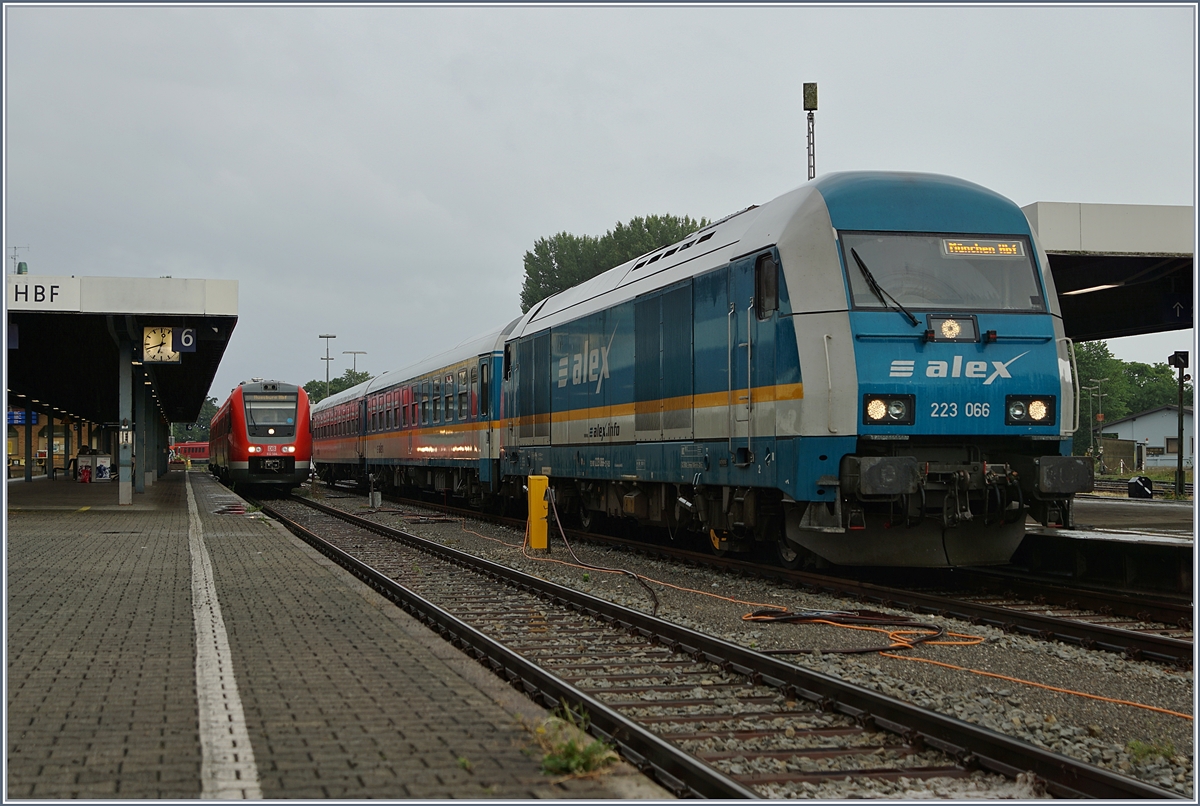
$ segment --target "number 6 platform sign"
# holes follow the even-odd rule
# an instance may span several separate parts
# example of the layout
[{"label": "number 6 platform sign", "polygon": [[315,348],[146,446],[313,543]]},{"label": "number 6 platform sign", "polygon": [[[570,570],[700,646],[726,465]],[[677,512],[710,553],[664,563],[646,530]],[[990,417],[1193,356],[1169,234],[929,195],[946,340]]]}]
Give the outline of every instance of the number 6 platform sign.
[{"label": "number 6 platform sign", "polygon": [[196,328],[173,328],[172,333],[172,351],[181,353],[196,352]]}]

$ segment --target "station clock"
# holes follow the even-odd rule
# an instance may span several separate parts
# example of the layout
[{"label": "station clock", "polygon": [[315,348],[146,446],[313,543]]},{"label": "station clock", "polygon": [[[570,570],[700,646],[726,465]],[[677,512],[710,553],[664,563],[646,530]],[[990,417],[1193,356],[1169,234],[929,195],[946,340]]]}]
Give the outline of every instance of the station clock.
[{"label": "station clock", "polygon": [[178,352],[172,350],[172,341],[173,327],[145,327],[143,339],[143,361],[158,363],[179,363],[182,355]]}]

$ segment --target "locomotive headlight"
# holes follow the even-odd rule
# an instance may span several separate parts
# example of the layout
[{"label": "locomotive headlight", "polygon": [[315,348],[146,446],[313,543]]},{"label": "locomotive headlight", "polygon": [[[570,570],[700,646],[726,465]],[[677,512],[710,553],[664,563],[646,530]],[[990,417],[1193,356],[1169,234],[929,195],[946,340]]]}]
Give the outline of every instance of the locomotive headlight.
[{"label": "locomotive headlight", "polygon": [[863,423],[870,425],[910,425],[914,422],[915,400],[914,395],[865,395],[863,399]]},{"label": "locomotive headlight", "polygon": [[252,445],[248,447],[248,453],[257,453],[262,452],[261,446]]},{"label": "locomotive headlight", "polygon": [[274,435],[275,431],[275,429],[273,428],[268,428],[268,434],[270,435]]},{"label": "locomotive headlight", "polygon": [[282,452],[287,453],[294,453],[296,449],[295,450],[295,446],[285,446],[282,448]]},{"label": "locomotive headlight", "polygon": [[1008,395],[1006,399],[1005,411],[1006,415],[1005,421],[1007,425],[1054,425],[1056,418],[1056,400],[1054,396],[1025,395]]},{"label": "locomotive headlight", "polygon": [[962,330],[958,322],[953,319],[946,319],[941,322],[941,333],[944,338],[949,339],[954,339],[958,337]]}]

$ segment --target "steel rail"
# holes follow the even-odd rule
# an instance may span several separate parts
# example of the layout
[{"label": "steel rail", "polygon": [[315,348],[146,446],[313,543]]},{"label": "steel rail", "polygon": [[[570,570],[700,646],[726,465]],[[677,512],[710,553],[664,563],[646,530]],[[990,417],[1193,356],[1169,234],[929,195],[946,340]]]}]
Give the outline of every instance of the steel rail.
[{"label": "steel rail", "polygon": [[1028,597],[1044,597],[1046,601],[1062,606],[1071,606],[1103,613],[1108,609],[1114,614],[1181,627],[1191,627],[1193,615],[1192,603],[1185,599],[1151,594],[1141,595],[1067,586],[1053,580],[1023,578],[1012,572],[997,568],[960,568],[953,571],[953,577],[962,577],[964,582],[977,587],[1003,586],[1004,590]]},{"label": "steel rail", "polygon": [[[619,538],[588,534],[580,537],[626,547],[647,555],[691,562],[697,565],[706,565],[738,573],[800,585],[819,592],[848,597],[885,606],[912,610],[916,612],[952,618],[1038,638],[1117,653],[1132,659],[1153,661],[1185,668],[1192,666],[1194,657],[1194,642],[1175,638],[1006,608],[1002,606],[968,602],[936,594],[924,593],[805,571],[783,569],[778,567]],[[458,513],[462,510],[438,504],[410,501],[415,505]],[[1089,601],[1100,606],[1099,594],[1092,594]],[[471,518],[487,517],[471,512]]]},{"label": "steel rail", "polygon": [[[859,724],[896,733],[911,743],[923,744],[949,754],[965,766],[982,768],[1012,778],[1029,771],[1047,783],[1047,790],[1058,797],[1115,799],[1126,798],[1183,799],[1180,795],[1032,745],[994,731],[951,718],[693,630],[429,541],[310,500],[293,498],[301,503],[370,531],[425,550],[445,560],[505,582],[688,655],[710,663],[817,704],[821,709],[845,714]],[[561,700],[576,702],[588,709],[594,725],[630,753],[628,757],[639,765],[665,765],[666,781],[687,779],[676,776],[682,762],[660,760],[652,754],[663,742],[618,714],[608,715],[608,708],[469,628],[473,653],[486,655],[491,666],[555,706]],[[420,601],[439,629],[449,633],[458,620],[389,579],[375,580],[373,569],[371,585],[406,600]],[[643,748],[633,744],[636,736],[651,739]],[[724,776],[697,762],[708,775]],[[758,797],[745,788],[743,797]],[[330,546],[339,557],[348,555]]]},{"label": "steel rail", "polygon": [[[490,638],[426,599],[333,545],[268,505],[262,505],[264,511],[317,550],[459,648],[466,651],[534,700],[552,709],[565,703],[588,714],[589,725],[602,739],[619,746],[622,756],[677,795],[710,798],[758,798],[757,794],[691,755],[677,748],[580,690]],[[318,509],[395,540],[397,535],[378,526],[330,508],[315,505]],[[461,566],[469,556],[448,550],[441,558]],[[422,540],[420,548],[428,548]]]}]

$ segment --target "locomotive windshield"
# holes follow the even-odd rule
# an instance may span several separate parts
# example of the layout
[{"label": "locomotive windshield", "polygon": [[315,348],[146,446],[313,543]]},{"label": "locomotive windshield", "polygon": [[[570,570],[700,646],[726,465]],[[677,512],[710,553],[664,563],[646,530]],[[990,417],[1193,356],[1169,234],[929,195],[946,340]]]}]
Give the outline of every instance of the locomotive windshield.
[{"label": "locomotive windshield", "polygon": [[[1005,238],[933,234],[841,232],[840,237],[853,306],[858,309],[880,309],[891,307],[922,309],[1046,312],[1044,297],[1031,259],[1029,242],[1022,237]],[[864,263],[870,270],[860,270]]]},{"label": "locomotive windshield", "polygon": [[244,398],[246,421],[249,436],[263,436],[288,437],[294,436],[298,401],[298,393],[246,393]]}]

